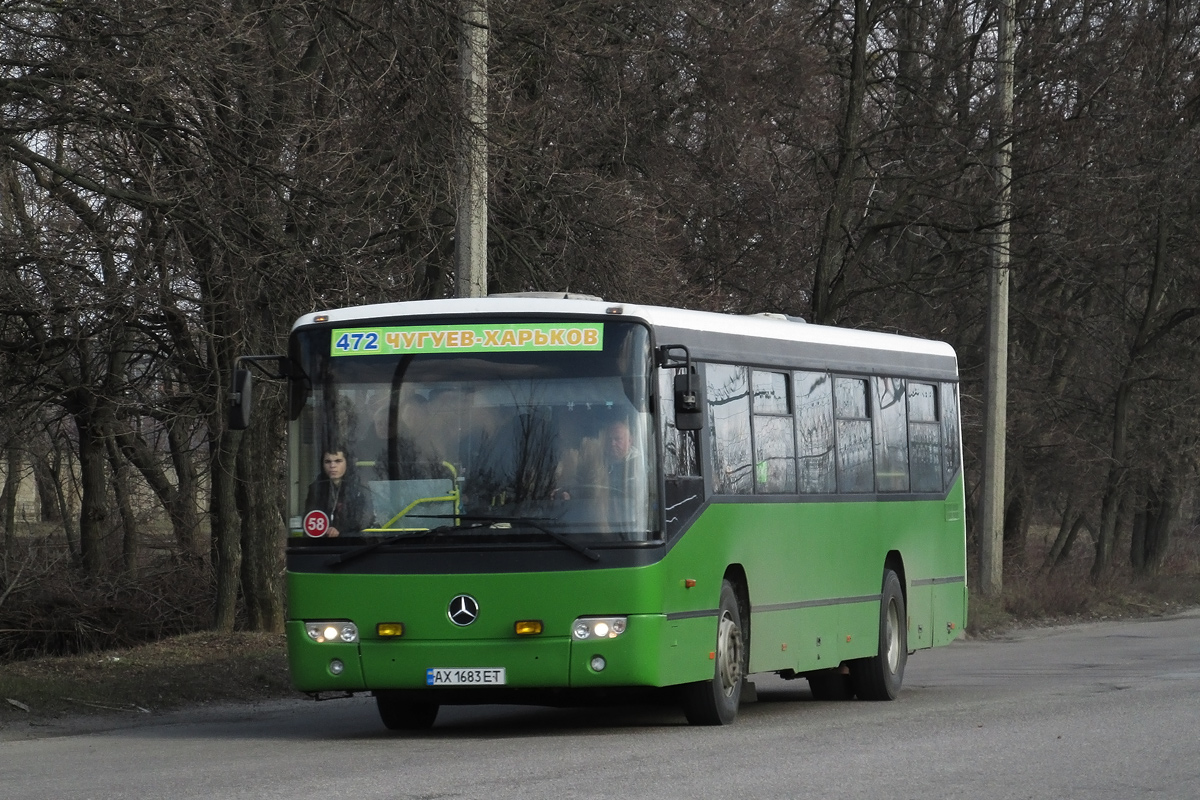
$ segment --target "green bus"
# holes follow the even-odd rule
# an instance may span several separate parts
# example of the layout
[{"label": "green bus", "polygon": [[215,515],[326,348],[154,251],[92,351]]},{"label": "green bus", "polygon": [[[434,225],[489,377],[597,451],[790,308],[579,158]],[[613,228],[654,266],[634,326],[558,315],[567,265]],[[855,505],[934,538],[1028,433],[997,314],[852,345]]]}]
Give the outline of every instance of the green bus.
[{"label": "green bus", "polygon": [[272,362],[289,383],[287,637],[291,678],[298,689],[319,698],[370,692],[388,729],[418,729],[432,725],[441,705],[480,703],[584,704],[650,695],[679,705],[693,724],[729,724],[752,691],[755,672],[805,679],[817,699],[893,699],[899,691],[908,654],[955,640],[964,627],[967,603],[964,503],[956,355],[944,342],[815,325],[776,314],[741,316],[608,302],[587,296],[525,294],[370,305],[311,313],[294,323],[287,356],[244,356],[235,368],[231,427],[249,424],[250,366]]}]

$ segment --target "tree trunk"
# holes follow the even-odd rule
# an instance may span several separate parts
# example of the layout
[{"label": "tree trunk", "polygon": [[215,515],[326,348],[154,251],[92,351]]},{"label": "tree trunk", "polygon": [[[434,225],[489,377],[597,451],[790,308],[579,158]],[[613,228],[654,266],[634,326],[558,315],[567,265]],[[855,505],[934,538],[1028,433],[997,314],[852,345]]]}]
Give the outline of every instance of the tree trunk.
[{"label": "tree trunk", "polygon": [[1009,485],[1009,490],[1003,523],[1003,548],[1006,561],[1023,567],[1027,562],[1027,544],[1029,524],[1029,496],[1027,487],[1018,478]]},{"label": "tree trunk", "polygon": [[38,517],[40,522],[54,522],[63,520],[62,507],[60,500],[61,487],[57,485],[57,470],[51,467],[49,460],[61,458],[57,451],[35,454],[31,459],[31,464],[38,503],[39,512]]},{"label": "tree trunk", "polygon": [[241,523],[237,511],[235,471],[237,452],[241,437],[240,433],[223,429],[213,443],[211,459],[211,485],[210,514],[212,533],[212,559],[216,582],[214,620],[216,631],[233,631],[235,624],[242,555],[241,546]]},{"label": "tree trunk", "polygon": [[14,553],[16,541],[16,514],[17,496],[21,482],[23,462],[22,451],[11,442],[7,448],[7,469],[3,492],[4,504],[3,502],[4,553]]},{"label": "tree trunk", "polygon": [[1171,534],[1182,510],[1183,492],[1177,473],[1172,469],[1159,486],[1152,486],[1149,491],[1143,509],[1136,515],[1130,553],[1131,563],[1136,574],[1156,576],[1161,568],[1170,544]]},{"label": "tree trunk", "polygon": [[[174,485],[162,467],[161,458],[142,438],[125,425],[116,437],[121,452],[128,461],[134,465],[155,494],[170,519],[174,536],[185,559],[194,560],[199,558],[197,530],[200,524],[195,501],[194,473],[190,468],[190,459],[177,457],[172,453],[176,479]],[[179,443],[169,433],[169,441],[173,451]]]},{"label": "tree trunk", "polygon": [[107,457],[102,428],[83,414],[74,416],[79,435],[78,447],[81,494],[81,505],[79,517],[79,546],[81,562],[86,574],[92,577],[98,576],[104,571],[106,561],[105,540],[108,534],[110,521],[107,493]]},{"label": "tree trunk", "polygon": [[1060,526],[1057,536],[1048,553],[1042,568],[1043,574],[1048,574],[1056,570],[1065,563],[1069,557],[1071,548],[1079,532],[1085,526],[1085,518],[1082,513],[1077,513],[1073,506],[1068,506],[1062,514]]},{"label": "tree trunk", "polygon": [[170,510],[174,536],[186,558],[199,560],[202,556],[200,536],[200,518],[197,502],[198,476],[194,459],[194,449],[189,441],[184,418],[176,416],[168,424],[168,440],[176,482],[176,487],[173,504]]},{"label": "tree trunk", "polygon": [[281,470],[272,467],[279,465],[283,444],[278,433],[283,408],[273,393],[259,403],[257,421],[243,436],[243,444],[237,460],[238,482],[237,500],[242,524],[242,582],[249,627],[253,630],[282,632],[285,613],[283,601],[283,544],[286,536],[280,506],[282,491],[278,478]]},{"label": "tree trunk", "polygon": [[1101,504],[1094,559],[1091,571],[1091,580],[1098,581],[1106,574],[1112,564],[1119,521],[1119,511],[1125,486],[1128,422],[1131,390],[1128,381],[1123,381],[1118,388],[1113,416],[1113,434],[1108,474]]},{"label": "tree trunk", "polygon": [[[75,471],[72,467],[72,451],[65,449],[57,449],[52,462],[46,462],[53,478],[52,487],[68,550],[74,559],[81,560],[77,519],[73,514],[71,498],[68,493],[67,481],[71,481]],[[64,460],[66,464],[65,470],[63,464]]]},{"label": "tree trunk", "polygon": [[123,571],[126,576],[135,578],[138,574],[140,545],[136,516],[128,489],[130,480],[128,466],[122,458],[116,442],[113,438],[107,438],[106,442],[109,462],[112,470],[112,486],[121,522],[122,536],[122,553]]}]

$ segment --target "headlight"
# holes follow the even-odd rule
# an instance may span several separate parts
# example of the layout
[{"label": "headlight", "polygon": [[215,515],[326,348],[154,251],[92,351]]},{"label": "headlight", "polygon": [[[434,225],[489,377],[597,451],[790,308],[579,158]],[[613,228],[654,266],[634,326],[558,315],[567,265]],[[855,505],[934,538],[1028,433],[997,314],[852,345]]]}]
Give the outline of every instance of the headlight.
[{"label": "headlight", "polygon": [[581,617],[576,620],[572,626],[573,636],[575,640],[581,641],[593,639],[609,639],[617,637],[625,631],[627,623],[627,617]]},{"label": "headlight", "polygon": [[359,641],[358,629],[354,623],[345,621],[311,621],[306,623],[306,631],[309,638],[318,643],[332,642],[353,643]]}]

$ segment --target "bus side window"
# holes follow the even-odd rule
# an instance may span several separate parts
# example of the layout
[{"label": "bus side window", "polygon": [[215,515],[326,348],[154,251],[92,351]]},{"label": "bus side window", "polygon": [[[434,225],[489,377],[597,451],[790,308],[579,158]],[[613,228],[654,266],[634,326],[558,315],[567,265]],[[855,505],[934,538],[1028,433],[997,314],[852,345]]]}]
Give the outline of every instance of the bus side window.
[{"label": "bus side window", "polygon": [[659,373],[659,406],[662,439],[664,486],[663,509],[664,535],[669,538],[683,532],[702,507],[704,500],[704,489],[699,456],[699,430],[679,431],[675,426],[674,401],[674,369],[661,369]]},{"label": "bus side window", "polygon": [[944,484],[946,488],[951,487],[958,475],[961,462],[961,443],[959,421],[958,386],[953,383],[941,383],[941,387],[942,453]]},{"label": "bus side window", "polygon": [[798,466],[799,488],[801,493],[816,494],[833,493],[837,491],[835,461],[835,432],[832,385],[829,375],[823,372],[797,372],[793,375],[798,447]]},{"label": "bus side window", "polygon": [[943,488],[942,480],[941,429],[939,422],[936,384],[909,382],[908,387],[909,450],[911,474],[911,491],[916,492],[941,492]]},{"label": "bus side window", "polygon": [[749,494],[753,493],[754,477],[752,458],[750,392],[746,367],[721,364],[705,364],[706,400],[712,450],[711,463],[713,467],[712,484],[716,494]]},{"label": "bus side window", "polygon": [[753,370],[752,375],[752,398],[755,476],[755,493],[792,493],[796,491],[795,431],[792,417],[792,407],[789,389],[789,376],[784,373]]},{"label": "bus side window", "polygon": [[664,454],[663,467],[665,476],[697,477],[701,475],[699,457],[698,438],[699,430],[681,431],[675,427],[674,400],[674,370],[664,369],[659,371],[659,394],[660,416],[662,423],[662,438]]},{"label": "bus side window", "polygon": [[876,484],[876,490],[880,492],[909,492],[909,458],[906,389],[906,382],[903,378],[876,377],[871,379],[874,390],[875,410],[874,421]]},{"label": "bus side window", "polygon": [[874,489],[873,438],[869,409],[866,379],[837,377],[834,382],[837,452],[837,481],[839,491],[843,493],[871,493]]}]

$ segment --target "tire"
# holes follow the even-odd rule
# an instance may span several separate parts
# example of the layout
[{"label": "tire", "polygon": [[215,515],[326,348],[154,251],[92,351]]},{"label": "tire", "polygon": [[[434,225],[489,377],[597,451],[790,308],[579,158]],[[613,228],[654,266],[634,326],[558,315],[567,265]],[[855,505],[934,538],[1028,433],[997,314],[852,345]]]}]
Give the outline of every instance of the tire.
[{"label": "tire", "polygon": [[744,619],[737,596],[730,581],[724,581],[721,589],[713,679],[684,685],[683,707],[689,723],[696,725],[724,725],[732,723],[736,719],[745,682],[748,663],[748,643],[746,639]]},{"label": "tire", "polygon": [[378,712],[385,727],[392,731],[415,731],[426,730],[432,727],[439,711],[439,705],[435,703],[407,701],[390,692],[382,691],[375,694]]},{"label": "tire", "polygon": [[901,688],[907,656],[907,637],[905,604],[901,583],[896,573],[889,569],[884,572],[880,609],[880,621],[878,651],[876,655],[851,662],[850,667],[855,693],[860,700],[883,701],[896,699]]},{"label": "tire", "polygon": [[848,674],[842,673],[839,668],[834,668],[807,673],[807,678],[813,699],[819,701],[845,701],[853,698],[855,693],[852,677]]}]

